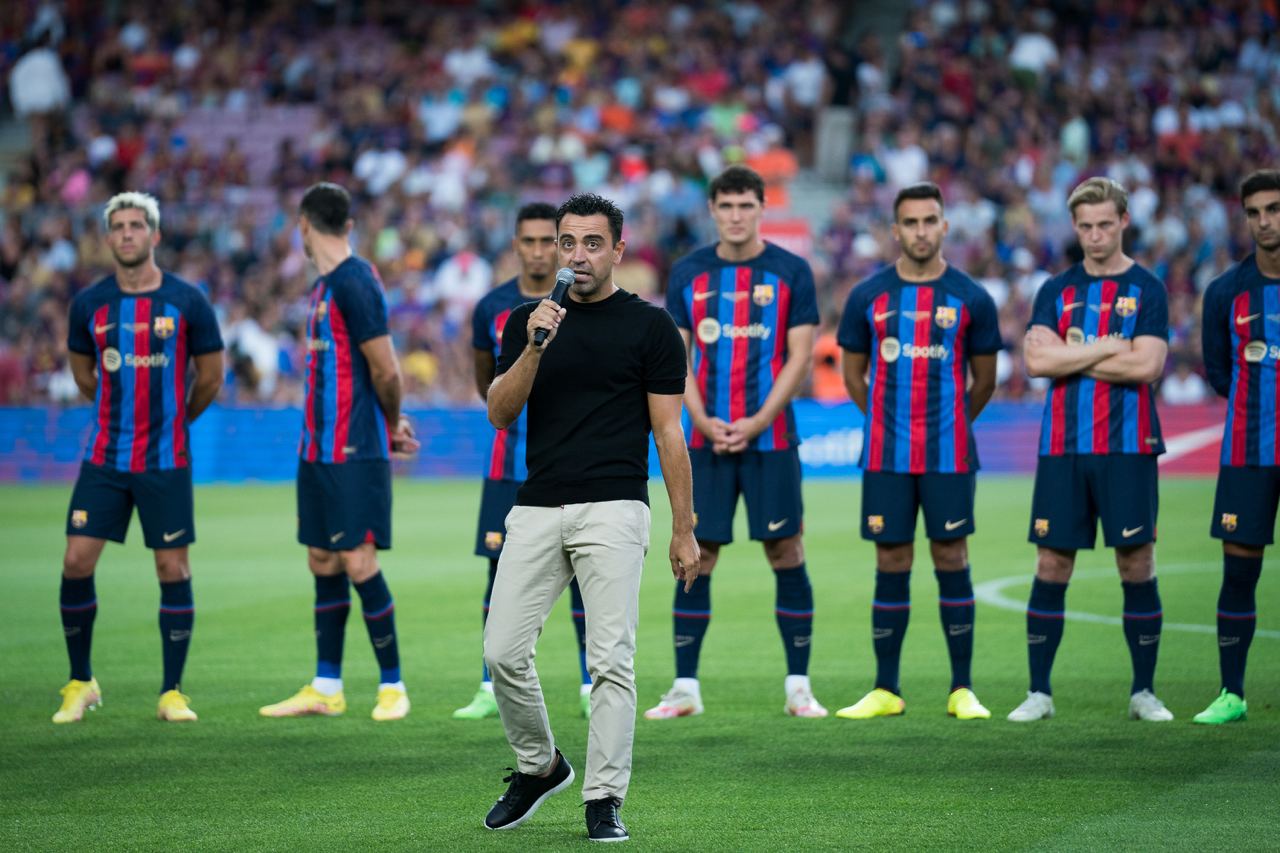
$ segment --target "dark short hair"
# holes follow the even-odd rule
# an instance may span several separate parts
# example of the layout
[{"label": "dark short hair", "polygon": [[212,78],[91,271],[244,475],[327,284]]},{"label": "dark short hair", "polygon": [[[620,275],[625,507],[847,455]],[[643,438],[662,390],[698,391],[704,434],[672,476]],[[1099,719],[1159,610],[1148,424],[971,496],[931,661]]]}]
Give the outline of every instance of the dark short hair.
[{"label": "dark short hair", "polygon": [[729,194],[747,192],[753,193],[762,204],[764,202],[765,192],[765,183],[762,177],[754,170],[746,166],[734,165],[727,168],[711,181],[708,188],[708,198],[714,202],[717,196],[722,193]]},{"label": "dark short hair", "polygon": [[528,220],[544,220],[557,222],[557,209],[551,204],[544,202],[531,202],[519,208],[516,218],[516,230],[518,231],[521,223]]},{"label": "dark short hair", "polygon": [[942,191],[938,185],[932,182],[925,181],[903,187],[896,195],[893,204],[893,215],[896,222],[900,204],[906,200],[915,200],[932,199],[937,201],[940,206],[944,206]]},{"label": "dark short hair", "polygon": [[585,192],[573,195],[561,205],[555,213],[556,226],[558,231],[561,222],[566,215],[586,216],[601,215],[606,216],[614,244],[621,242],[624,217],[622,210],[612,201],[594,193]]},{"label": "dark short hair", "polygon": [[300,213],[306,217],[313,227],[322,233],[333,235],[341,235],[345,233],[346,223],[350,219],[351,197],[347,190],[338,184],[329,182],[323,182],[312,185],[305,191],[300,204]]},{"label": "dark short hair", "polygon": [[1240,200],[1243,205],[1246,198],[1256,193],[1271,190],[1280,190],[1280,169],[1259,169],[1246,176],[1240,185]]}]

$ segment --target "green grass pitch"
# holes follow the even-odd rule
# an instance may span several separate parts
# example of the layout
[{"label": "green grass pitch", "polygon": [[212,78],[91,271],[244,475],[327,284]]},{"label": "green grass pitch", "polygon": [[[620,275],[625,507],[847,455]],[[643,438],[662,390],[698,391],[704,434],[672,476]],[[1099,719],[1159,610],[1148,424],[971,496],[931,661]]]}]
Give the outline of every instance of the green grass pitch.
[{"label": "green grass pitch", "polygon": [[[288,484],[198,487],[198,542],[192,553],[198,619],[184,687],[201,719],[194,726],[163,725],[153,719],[160,672],[154,574],[136,525],[126,546],[109,546],[99,568],[94,663],[106,704],[77,726],[50,724],[67,671],[56,607],[68,486],[0,488],[4,535],[0,587],[0,848],[11,850],[102,849],[204,849],[520,850],[585,844],[578,787],[548,802],[532,822],[512,833],[489,833],[480,825],[513,759],[496,720],[458,723],[449,712],[469,700],[478,680],[484,561],[470,554],[479,483],[396,481],[395,546],[382,560],[396,601],[404,672],[414,706],[407,721],[378,725],[369,720],[377,673],[357,607],[349,620],[345,671],[349,712],[339,719],[265,720],[255,710],[294,691],[313,674],[312,585],[294,535],[293,493]],[[1054,679],[1058,717],[1023,727],[1002,720],[1025,693],[1024,615],[981,599],[977,619],[974,686],[996,719],[961,723],[945,716],[947,664],[925,546],[913,581],[915,607],[902,661],[906,716],[866,722],[790,719],[782,713],[783,658],[772,614],[774,585],[757,545],[744,539],[722,551],[702,669],[705,716],[661,723],[638,721],[633,784],[623,814],[638,848],[663,850],[892,849],[1274,849],[1280,772],[1280,582],[1271,565],[1259,588],[1260,631],[1249,662],[1249,722],[1217,729],[1188,722],[1216,693],[1215,605],[1220,573],[1219,546],[1207,536],[1213,481],[1169,478],[1163,484],[1159,561],[1166,623],[1156,689],[1178,718],[1165,725],[1127,721],[1128,657],[1120,626],[1069,620]],[[816,695],[832,710],[857,700],[873,683],[869,604],[873,578],[872,547],[856,538],[858,487],[854,482],[807,482],[806,549],[818,601],[811,672]],[[1029,588],[1034,550],[1025,541],[1030,480],[981,477],[976,535],[969,544],[976,583],[1021,607]],[[638,664],[639,707],[653,705],[672,677],[667,507],[662,485],[654,483],[654,542],[644,580]],[[581,771],[586,725],[576,716],[577,666],[566,602],[553,612],[539,649],[539,664],[558,743]],[[1121,594],[1108,551],[1083,552],[1067,603],[1070,611],[1118,618]]]}]

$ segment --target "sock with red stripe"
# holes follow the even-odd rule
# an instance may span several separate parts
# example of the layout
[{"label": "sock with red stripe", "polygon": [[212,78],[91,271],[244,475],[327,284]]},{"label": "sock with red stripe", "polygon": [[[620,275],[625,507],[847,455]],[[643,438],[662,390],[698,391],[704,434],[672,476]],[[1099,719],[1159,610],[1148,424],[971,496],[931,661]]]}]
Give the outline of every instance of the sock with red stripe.
[{"label": "sock with red stripe", "polygon": [[703,575],[696,578],[689,592],[684,592],[684,581],[677,581],[673,610],[674,640],[677,678],[696,679],[701,647],[711,616],[710,586],[711,575]]},{"label": "sock with red stripe", "polygon": [[60,603],[61,618],[70,665],[70,679],[88,681],[93,677],[90,659],[93,625],[96,617],[97,607],[94,576],[83,578],[61,578]]},{"label": "sock with red stripe", "polygon": [[1036,577],[1033,582],[1026,618],[1031,691],[1051,694],[1050,678],[1055,656],[1063,635],[1064,624],[1066,584],[1046,581]]},{"label": "sock with red stripe", "polygon": [[798,567],[774,570],[776,585],[776,599],[775,614],[786,657],[787,675],[807,675],[810,653],[814,601],[812,589],[806,570],[805,563],[801,563]]},{"label": "sock with red stripe", "polygon": [[[486,625],[490,607],[490,603],[498,565],[498,559],[489,559],[489,565],[487,586],[484,595],[482,607],[482,627]],[[482,657],[482,684],[491,684],[492,680],[487,666]]]},{"label": "sock with red stripe", "polygon": [[1223,687],[1238,696],[1244,698],[1244,678],[1248,652],[1256,629],[1256,589],[1262,567],[1262,558],[1224,554],[1224,575],[1218,603],[1217,623],[1220,666]]},{"label": "sock with red stripe", "polygon": [[1125,637],[1129,646],[1134,674],[1131,693],[1137,693],[1143,690],[1152,690],[1163,620],[1156,578],[1147,581],[1139,583],[1122,582],[1124,598],[1123,627]]},{"label": "sock with red stripe", "polygon": [[341,679],[341,675],[346,623],[350,609],[350,588],[347,575],[343,573],[331,576],[315,576],[315,601],[314,620],[317,650],[317,678]]},{"label": "sock with red stripe", "polygon": [[971,686],[971,663],[973,647],[975,604],[970,569],[966,566],[962,571],[935,570],[939,588],[939,607],[942,625],[948,649],[952,673],[951,690]]},{"label": "sock with red stripe", "polygon": [[901,650],[910,615],[910,572],[894,573],[877,571],[872,607],[873,646],[877,662],[876,687],[899,695],[899,674]]},{"label": "sock with red stripe", "polygon": [[395,626],[394,604],[383,574],[379,571],[365,582],[352,584],[360,598],[367,629],[380,670],[380,684],[398,684],[401,680],[397,638]]},{"label": "sock with red stripe", "polygon": [[180,581],[160,584],[161,598],[159,613],[159,626],[162,639],[163,663],[163,681],[161,693],[178,689],[187,657],[194,620],[194,607],[190,578]]},{"label": "sock with red stripe", "polygon": [[580,587],[575,576],[570,582],[571,614],[577,638],[581,681],[582,685],[590,685],[592,681],[588,670],[586,658],[586,641],[585,636],[586,628],[585,609],[582,598]]}]

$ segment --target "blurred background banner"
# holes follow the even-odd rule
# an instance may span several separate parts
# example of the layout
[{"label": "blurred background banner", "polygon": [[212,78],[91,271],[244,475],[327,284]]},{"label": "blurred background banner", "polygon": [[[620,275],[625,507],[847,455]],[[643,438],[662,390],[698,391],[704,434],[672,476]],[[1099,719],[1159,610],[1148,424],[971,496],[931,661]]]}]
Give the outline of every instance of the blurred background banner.
[{"label": "blurred background banner", "polygon": [[[199,482],[282,481],[295,477],[301,411],[294,408],[234,408],[214,406],[190,430],[195,479]],[[79,468],[90,424],[92,408],[0,407],[0,482],[73,481]],[[397,464],[398,473],[416,476],[479,478],[485,468],[492,432],[483,410],[476,408],[409,409],[424,447],[415,461]],[[828,404],[802,399],[796,403],[797,424],[803,441],[800,451],[805,477],[857,477],[864,418],[852,403]],[[991,473],[1027,473],[1034,470],[1042,407],[1038,402],[1008,402],[990,403],[977,423],[976,434],[983,471]],[[1160,413],[1170,451],[1163,460],[1164,473],[1210,474],[1216,471],[1224,411],[1222,404],[1166,407]],[[651,446],[650,467],[654,477],[661,474]]]}]

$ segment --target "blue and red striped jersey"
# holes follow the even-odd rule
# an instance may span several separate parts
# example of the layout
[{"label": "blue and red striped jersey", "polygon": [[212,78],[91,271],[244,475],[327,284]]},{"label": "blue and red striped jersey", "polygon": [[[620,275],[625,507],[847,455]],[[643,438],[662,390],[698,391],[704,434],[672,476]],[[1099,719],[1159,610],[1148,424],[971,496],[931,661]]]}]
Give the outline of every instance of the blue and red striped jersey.
[{"label": "blue and red striped jersey", "polygon": [[[715,245],[701,248],[679,260],[671,270],[666,297],[667,308],[678,327],[691,332],[693,373],[708,415],[730,422],[753,415],[762,407],[788,357],[787,336],[790,329],[819,322],[813,273],[807,261],[769,242],[762,253],[748,261],[736,264],[717,257]],[[747,448],[764,451],[788,449],[800,444],[790,401],[774,421]],[[705,436],[685,423],[689,446],[695,449],[711,446]]]},{"label": "blue and red striped jersey", "polygon": [[303,429],[299,446],[300,457],[309,462],[342,463],[349,461],[389,459],[390,429],[374,390],[368,363],[359,347],[363,342],[388,334],[386,298],[375,266],[354,254],[316,281],[311,291],[306,333],[307,356]]},{"label": "blue and red striped jersey", "polygon": [[939,278],[925,282],[903,281],[894,266],[888,266],[857,285],[849,295],[836,338],[844,350],[869,354],[868,406],[860,464],[864,471],[903,473],[966,473],[978,470],[979,463],[970,420],[967,381],[970,357],[993,354],[1002,348],[995,303],[984,288],[964,273],[949,266]]},{"label": "blue and red striped jersey", "polygon": [[1255,255],[1251,254],[1211,282],[1205,293],[1202,317],[1203,354],[1210,383],[1218,393],[1229,400],[1220,463],[1225,466],[1274,466],[1280,464],[1280,443],[1277,439],[1277,398],[1280,384],[1280,279],[1267,277],[1258,268]]},{"label": "blue and red striped jersey", "polygon": [[[1075,374],[1055,379],[1046,398],[1038,453],[1043,456],[1071,454],[1162,454],[1164,449],[1152,385],[1114,384]],[[1050,328],[1070,345],[1090,342],[1106,334],[1131,340],[1141,335],[1168,339],[1168,309],[1165,285],[1150,272],[1136,263],[1120,276],[1101,278],[1089,275],[1081,262],[1045,282],[1037,294],[1028,328],[1039,324]]]},{"label": "blue and red striped jersey", "polygon": [[[502,334],[508,318],[515,308],[530,300],[521,294],[516,277],[489,291],[477,304],[472,319],[473,349],[492,353],[496,363],[501,354]],[[485,475],[487,479],[523,482],[528,476],[526,453],[527,411],[526,406],[508,428],[495,431]]]},{"label": "blue and red striped jersey", "polygon": [[77,294],[71,305],[67,346],[70,351],[96,357],[98,374],[94,421],[84,460],[92,464],[135,473],[183,468],[190,465],[187,420],[186,416],[190,358],[224,349],[213,309],[201,290],[166,272],[158,289],[138,294],[125,293],[113,274]]}]

